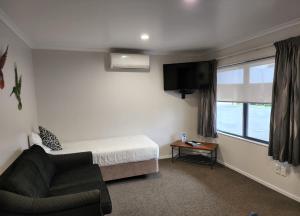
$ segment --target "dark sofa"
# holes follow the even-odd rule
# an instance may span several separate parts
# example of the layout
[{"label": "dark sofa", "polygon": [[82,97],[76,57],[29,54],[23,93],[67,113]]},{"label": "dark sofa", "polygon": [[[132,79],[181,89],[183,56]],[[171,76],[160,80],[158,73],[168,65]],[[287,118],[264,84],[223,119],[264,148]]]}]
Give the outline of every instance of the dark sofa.
[{"label": "dark sofa", "polygon": [[48,155],[40,146],[34,145],[29,149],[24,151],[4,173],[0,177],[0,216],[18,216],[22,215],[31,216],[43,216],[91,216],[95,215],[99,216],[111,213],[112,206],[109,193],[104,181],[103,181],[100,169],[98,165],[93,165],[91,152],[78,153],[62,155]]}]

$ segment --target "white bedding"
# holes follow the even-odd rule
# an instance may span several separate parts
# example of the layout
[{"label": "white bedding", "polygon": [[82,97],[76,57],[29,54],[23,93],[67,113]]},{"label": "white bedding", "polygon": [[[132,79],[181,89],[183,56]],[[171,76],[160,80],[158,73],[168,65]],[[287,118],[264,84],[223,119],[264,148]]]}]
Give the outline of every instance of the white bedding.
[{"label": "white bedding", "polygon": [[142,161],[154,159],[158,159],[159,155],[159,146],[153,141],[145,135],[140,135],[136,136],[120,137],[114,138],[102,139],[85,141],[73,142],[68,142],[62,143],[63,150],[59,151],[51,151],[50,154],[65,154],[89,151],[93,152],[93,162],[102,166],[107,166],[117,164]]}]

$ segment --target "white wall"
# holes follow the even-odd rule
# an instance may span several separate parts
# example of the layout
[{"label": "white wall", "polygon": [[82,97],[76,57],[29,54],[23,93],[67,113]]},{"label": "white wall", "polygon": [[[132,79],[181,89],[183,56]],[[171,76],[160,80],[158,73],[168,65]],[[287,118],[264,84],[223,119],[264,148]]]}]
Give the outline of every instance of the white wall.
[{"label": "white wall", "polygon": [[290,167],[288,176],[284,177],[275,173],[275,161],[268,157],[268,147],[244,140],[230,136],[219,134],[218,142],[220,146],[219,150],[219,161],[229,167],[259,182],[300,202],[300,167]]},{"label": "white wall", "polygon": [[[268,155],[268,146],[258,145],[251,142],[230,136],[219,134],[218,142],[220,146],[219,151],[219,161],[223,163],[227,166],[251,178],[288,196],[300,202],[300,167],[290,167],[289,174],[287,177],[280,176],[274,172],[275,162]],[[261,37],[250,40],[235,46],[213,52],[209,54],[206,58],[218,58],[219,60],[218,64],[221,66],[269,56],[275,55],[275,48],[269,45],[280,40],[295,36],[300,35],[300,24],[284,28]]]},{"label": "white wall", "polygon": [[163,91],[163,63],[169,63],[182,60],[180,57],[151,56],[151,72],[109,72],[105,70],[104,65],[105,54],[93,52],[59,51],[35,50],[33,54],[37,93],[39,124],[53,131],[62,141],[69,141],[141,134],[146,134],[160,145],[160,155],[169,155],[170,150],[169,145],[173,140],[178,139],[179,133],[183,131],[194,137],[196,136],[197,122],[197,95],[188,95],[186,100],[182,100],[178,94]]},{"label": "white wall", "polygon": [[[5,88],[0,91],[0,174],[20,153],[22,148],[27,148],[27,135],[36,125],[37,120],[36,115],[36,106],[32,59],[32,54],[31,49],[2,22],[0,20],[0,49],[2,54],[7,45],[9,45],[8,57],[4,69],[4,73],[6,84]],[[18,70],[19,74],[22,74],[23,82],[22,92],[23,110],[19,111],[17,107],[17,102],[14,96],[10,97],[10,94],[14,85],[14,62],[16,62],[18,66]]]}]

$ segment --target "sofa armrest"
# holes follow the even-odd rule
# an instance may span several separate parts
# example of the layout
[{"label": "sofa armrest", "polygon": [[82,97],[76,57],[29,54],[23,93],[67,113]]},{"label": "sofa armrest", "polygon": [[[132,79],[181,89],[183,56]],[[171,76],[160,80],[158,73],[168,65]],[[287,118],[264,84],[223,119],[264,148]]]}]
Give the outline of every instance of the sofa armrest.
[{"label": "sofa armrest", "polygon": [[32,198],[5,191],[0,190],[0,212],[24,215],[41,215],[45,214],[49,215],[54,214],[61,212],[65,212],[82,208],[88,206],[95,206],[95,210],[98,215],[102,215],[100,203],[100,190],[94,190],[73,194],[43,198]]},{"label": "sofa armrest", "polygon": [[53,155],[49,154],[50,159],[53,161],[59,171],[63,171],[68,169],[73,168],[80,166],[84,166],[86,165],[88,166],[93,164],[93,161],[92,152],[83,152],[79,153],[66,154],[58,155]]}]

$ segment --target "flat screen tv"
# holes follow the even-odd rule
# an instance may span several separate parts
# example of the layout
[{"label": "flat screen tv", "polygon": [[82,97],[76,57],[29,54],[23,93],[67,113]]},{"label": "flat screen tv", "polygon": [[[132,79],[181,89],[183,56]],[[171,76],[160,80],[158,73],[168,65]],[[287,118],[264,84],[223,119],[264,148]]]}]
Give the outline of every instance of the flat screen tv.
[{"label": "flat screen tv", "polygon": [[212,80],[210,69],[210,62],[193,62],[189,63],[166,64],[163,66],[164,80],[164,91],[173,90],[179,90],[183,95],[183,99],[185,94],[189,94],[194,92],[194,90],[206,88],[211,84]]}]

